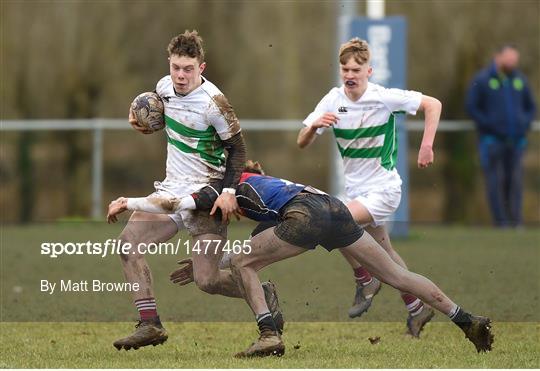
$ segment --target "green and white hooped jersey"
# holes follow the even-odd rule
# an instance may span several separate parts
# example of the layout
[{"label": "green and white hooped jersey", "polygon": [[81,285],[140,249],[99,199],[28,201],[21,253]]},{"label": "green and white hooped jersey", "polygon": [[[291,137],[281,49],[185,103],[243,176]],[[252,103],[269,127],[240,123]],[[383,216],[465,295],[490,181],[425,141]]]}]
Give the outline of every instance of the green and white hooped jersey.
[{"label": "green and white hooped jersey", "polygon": [[[398,89],[388,89],[376,84],[368,83],[368,87],[360,99],[355,102],[351,101],[345,94],[344,87],[334,88],[321,100],[315,109],[302,123],[308,127],[322,115],[327,112],[335,113],[340,119],[333,129],[336,141],[344,163],[346,193],[350,197],[356,197],[359,193],[377,189],[400,186],[401,179],[396,169],[397,151],[396,114],[402,113],[415,114],[421,104],[422,94],[418,92]],[[324,128],[318,128],[317,134],[324,132]]]},{"label": "green and white hooped jersey", "polygon": [[227,140],[241,131],[238,120],[223,94],[215,85],[205,79],[199,87],[185,96],[176,96],[171,78],[168,74],[157,83],[156,92],[163,99],[168,144],[167,149],[166,178],[162,183],[165,187],[174,189],[178,188],[178,184],[195,183],[207,183],[211,179],[222,179],[225,172],[225,156],[222,140]]}]

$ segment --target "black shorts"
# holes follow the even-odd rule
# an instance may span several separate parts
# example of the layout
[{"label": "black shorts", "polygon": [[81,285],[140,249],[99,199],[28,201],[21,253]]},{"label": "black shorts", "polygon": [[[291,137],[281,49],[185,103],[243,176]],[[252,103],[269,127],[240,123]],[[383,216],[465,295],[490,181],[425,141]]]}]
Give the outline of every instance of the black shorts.
[{"label": "black shorts", "polygon": [[357,241],[363,235],[363,230],[354,220],[346,206],[338,199],[330,195],[302,192],[289,201],[280,211],[281,219],[275,227],[275,233],[277,237],[293,245],[307,249],[313,249],[319,244],[329,251],[348,246]]}]

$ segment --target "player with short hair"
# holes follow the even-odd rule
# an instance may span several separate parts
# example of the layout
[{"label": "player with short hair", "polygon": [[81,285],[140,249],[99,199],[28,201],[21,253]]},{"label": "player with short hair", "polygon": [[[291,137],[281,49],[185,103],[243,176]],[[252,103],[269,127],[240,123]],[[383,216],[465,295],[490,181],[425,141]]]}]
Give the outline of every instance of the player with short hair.
[{"label": "player with short hair", "polygon": [[[239,209],[234,195],[245,161],[245,146],[238,119],[227,99],[217,87],[201,75],[206,66],[202,39],[197,31],[186,31],[171,40],[167,48],[170,74],[164,77],[157,83],[156,92],[163,101],[166,126],[167,146],[166,177],[162,182],[155,182],[155,192],[151,195],[171,197],[191,193],[213,182],[223,183],[223,190],[213,205],[212,212],[193,210],[184,210],[179,215],[157,214],[138,211],[132,214],[119,239],[134,246],[140,243],[163,242],[173,237],[181,227],[185,226],[194,240],[223,240],[226,236],[226,225],[214,215],[219,207],[224,222]],[[168,336],[158,316],[150,269],[143,255],[134,248],[120,257],[126,281],[139,284],[140,290],[132,293],[141,319],[133,334],[113,342],[117,349],[136,349],[143,346],[162,344]],[[217,293],[233,297],[241,297],[240,293],[229,271],[220,271],[218,266],[222,253],[203,255],[199,254],[193,257],[194,280],[200,289],[211,294]],[[139,123],[130,108],[129,122],[139,132],[147,134],[146,128]]]},{"label": "player with short hair", "polygon": [[[395,262],[407,270],[407,265],[392,246],[388,232],[384,224],[399,205],[401,197],[401,179],[396,169],[397,151],[396,124],[396,115],[404,113],[415,114],[419,110],[425,112],[425,129],[418,156],[418,167],[424,168],[432,164],[434,157],[432,147],[441,112],[441,103],[436,99],[417,92],[398,89],[388,89],[368,81],[373,71],[370,62],[370,52],[367,42],[356,37],[342,45],[339,51],[340,75],[343,85],[332,89],[323,97],[314,110],[303,122],[305,126],[299,133],[297,141],[300,148],[307,147],[321,134],[327,129],[332,129],[339,150],[343,159],[347,205],[355,221],[364,226],[366,231],[381,245]],[[361,316],[370,306],[374,295],[379,291],[382,284],[344,250],[340,250],[353,269],[357,285],[354,302],[348,313],[351,318]],[[424,326],[434,315],[433,310],[416,297],[408,292],[402,290],[401,295],[409,313],[407,320],[408,334],[418,337]]]},{"label": "player with short hair", "polygon": [[[490,319],[471,315],[454,303],[432,282],[423,276],[410,272],[394,262],[381,246],[355,222],[346,206],[336,198],[312,187],[265,175],[259,164],[249,162],[238,186],[236,196],[243,215],[260,223],[252,234],[251,252],[232,256],[231,268],[246,300],[256,316],[260,337],[245,351],[238,353],[236,357],[282,355],[285,349],[257,274],[259,270],[271,264],[300,254],[313,249],[319,244],[329,251],[336,249],[344,250],[355,261],[364,265],[380,280],[400,290],[413,293],[438,310],[450,317],[454,323],[460,327],[479,352],[491,350],[492,340]],[[114,222],[118,214],[129,209],[142,209],[155,212],[180,212],[187,209],[209,210],[217,194],[216,188],[206,187],[193,194],[174,199],[167,199],[162,196],[151,196],[144,199],[119,198],[109,204],[108,220]],[[170,275],[173,282],[178,282],[180,278],[185,277],[186,269],[181,268]]]}]

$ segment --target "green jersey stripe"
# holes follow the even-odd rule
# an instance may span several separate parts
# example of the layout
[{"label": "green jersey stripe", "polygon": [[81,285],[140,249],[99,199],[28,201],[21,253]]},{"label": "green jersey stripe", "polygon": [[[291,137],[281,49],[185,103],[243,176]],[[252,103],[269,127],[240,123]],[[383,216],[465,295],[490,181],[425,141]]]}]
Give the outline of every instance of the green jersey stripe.
[{"label": "green jersey stripe", "polygon": [[348,139],[352,139],[372,137],[378,136],[386,133],[387,131],[386,127],[387,123],[381,125],[372,127],[353,129],[345,129],[333,128],[335,136],[339,138]]},{"label": "green jersey stripe", "polygon": [[207,142],[203,141],[199,141],[197,148],[193,148],[182,142],[172,138],[167,135],[167,141],[173,145],[181,151],[187,153],[194,153],[199,154],[201,158],[205,160],[209,163],[216,166],[222,166],[225,162],[225,158],[223,148],[219,142],[214,144]]},{"label": "green jersey stripe", "polygon": [[391,114],[387,122],[381,125],[373,127],[356,129],[338,129],[334,128],[335,137],[344,139],[353,140],[360,138],[380,136],[378,135],[384,135],[384,141],[382,146],[367,148],[343,148],[336,139],[337,145],[342,157],[355,158],[381,158],[381,166],[387,170],[391,170],[395,168],[397,161],[397,134],[395,130],[395,115]]},{"label": "green jersey stripe", "polygon": [[376,158],[381,156],[383,146],[367,148],[343,148],[338,142],[338,148],[342,156],[342,157],[357,158]]},{"label": "green jersey stripe", "polygon": [[393,113],[389,118],[387,125],[387,131],[384,138],[383,149],[381,156],[381,166],[388,170],[392,170],[396,166],[397,162],[397,134],[395,128],[395,117]]},{"label": "green jersey stripe", "polygon": [[165,122],[167,126],[172,130],[181,135],[186,137],[195,138],[206,140],[213,140],[217,139],[217,134],[215,129],[213,126],[209,126],[207,130],[197,130],[186,126],[170,117],[165,114]]}]

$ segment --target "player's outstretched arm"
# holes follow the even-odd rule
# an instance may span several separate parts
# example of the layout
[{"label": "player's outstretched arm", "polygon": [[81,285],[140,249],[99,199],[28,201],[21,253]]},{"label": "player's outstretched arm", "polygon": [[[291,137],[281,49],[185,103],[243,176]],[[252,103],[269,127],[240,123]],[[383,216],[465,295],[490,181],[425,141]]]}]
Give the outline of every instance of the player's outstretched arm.
[{"label": "player's outstretched arm", "polygon": [[418,156],[418,160],[417,163],[419,168],[425,168],[431,165],[434,160],[433,145],[440,118],[442,107],[442,103],[437,99],[429,96],[423,95],[419,109],[424,112],[425,120],[425,124],[423,136]]},{"label": "player's outstretched arm", "polygon": [[315,141],[317,134],[317,130],[320,128],[328,128],[337,123],[339,119],[335,114],[329,112],[325,113],[311,124],[311,126],[307,126],[300,130],[297,140],[297,144],[300,148],[304,148],[308,146]]},{"label": "player's outstretched arm", "polygon": [[297,144],[301,149],[306,147],[308,146],[315,141],[316,135],[316,130],[318,129],[311,127],[305,127],[300,130],[297,140]]},{"label": "player's outstretched arm", "polygon": [[179,198],[159,196],[148,196],[150,197],[136,198],[130,198],[120,197],[109,204],[108,208],[107,219],[108,223],[113,223],[117,222],[117,216],[122,213],[128,210],[135,211],[141,211],[160,214],[173,214],[185,209],[188,209],[190,204],[193,204],[193,200],[192,196],[187,196],[183,198]]},{"label": "player's outstretched arm", "polygon": [[113,223],[117,222],[117,216],[122,213],[128,210],[135,211],[140,211],[161,214],[171,214],[178,213],[183,210],[210,210],[218,197],[219,185],[207,186],[196,192],[190,195],[179,198],[162,196],[151,196],[139,198],[130,198],[120,197],[109,204],[107,218],[108,223]]}]

